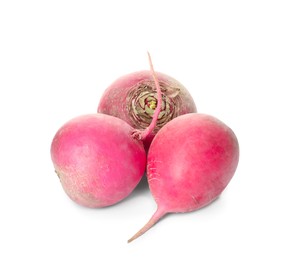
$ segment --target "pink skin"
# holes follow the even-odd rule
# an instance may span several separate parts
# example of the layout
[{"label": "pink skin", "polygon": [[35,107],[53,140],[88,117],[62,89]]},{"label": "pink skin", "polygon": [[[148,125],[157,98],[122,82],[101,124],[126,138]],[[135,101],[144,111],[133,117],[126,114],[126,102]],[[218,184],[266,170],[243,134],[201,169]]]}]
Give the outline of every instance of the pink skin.
[{"label": "pink skin", "polygon": [[147,168],[147,175],[150,189],[158,206],[157,210],[147,224],[127,242],[130,242],[144,233],[150,228],[162,217],[167,213],[186,212],[190,212],[201,208],[207,205],[216,199],[229,183],[234,174],[238,164],[239,154],[239,148],[237,138],[231,129],[219,120],[211,116],[203,114],[192,113],[178,117],[167,124],[161,129],[152,142],[148,155]]},{"label": "pink skin", "polygon": [[[98,112],[114,116],[122,119],[135,128],[141,130],[145,129],[150,123],[152,119],[156,105],[158,99],[156,95],[155,85],[150,71],[145,70],[129,74],[119,78],[107,88],[100,101],[98,108]],[[145,138],[144,143],[146,150],[148,150],[150,144],[155,135],[162,126],[172,119],[180,115],[188,113],[192,113],[197,111],[193,98],[182,84],[173,78],[160,72],[155,72],[160,85],[162,93],[162,97],[161,111],[159,115],[155,129]]]},{"label": "pink skin", "polygon": [[107,115],[99,114],[79,116],[68,122],[58,130],[52,142],[51,149],[51,157],[56,171],[59,177],[64,190],[72,200],[81,205],[92,208],[109,206],[120,201],[129,195],[139,182],[143,175],[145,170],[146,160],[146,154],[142,142],[131,137],[131,135],[134,129],[122,120]]}]

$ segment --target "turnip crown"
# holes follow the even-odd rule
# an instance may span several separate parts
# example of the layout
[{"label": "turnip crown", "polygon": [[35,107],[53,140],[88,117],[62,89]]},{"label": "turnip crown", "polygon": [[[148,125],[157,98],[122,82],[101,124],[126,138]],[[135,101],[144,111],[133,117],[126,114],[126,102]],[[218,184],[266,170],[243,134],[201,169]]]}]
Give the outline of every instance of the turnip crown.
[{"label": "turnip crown", "polygon": [[[158,103],[157,94],[155,87],[154,81],[150,80],[144,80],[135,85],[130,91],[127,97],[127,108],[129,112],[130,118],[132,124],[135,128],[144,129],[149,125],[153,117],[156,108]],[[162,96],[161,112],[158,117],[157,124],[154,130],[156,132],[169,121],[173,118],[179,116],[179,109],[181,102],[179,95],[180,89],[169,86],[167,83],[160,81],[159,83],[161,88]]]}]

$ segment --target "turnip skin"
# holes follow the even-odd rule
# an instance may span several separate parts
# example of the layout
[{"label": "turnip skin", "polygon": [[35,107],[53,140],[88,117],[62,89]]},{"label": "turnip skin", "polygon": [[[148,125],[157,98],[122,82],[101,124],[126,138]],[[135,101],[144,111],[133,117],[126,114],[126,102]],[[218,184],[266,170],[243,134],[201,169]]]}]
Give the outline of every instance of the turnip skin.
[{"label": "turnip skin", "polygon": [[[219,120],[212,116],[201,114],[188,114],[176,119],[164,129],[153,143],[148,155],[148,165],[147,167],[150,189],[157,203],[160,204],[170,212],[186,212],[198,209],[208,204],[218,197],[227,185],[233,176],[238,163],[239,153],[239,148],[237,138],[231,129]],[[166,148],[172,147],[171,151]]]},{"label": "turnip skin", "polygon": [[51,157],[56,171],[59,177],[64,190],[71,199],[82,206],[94,208],[109,206],[114,204],[122,200],[129,195],[139,182],[144,174],[146,165],[146,154],[142,142],[131,137],[134,129],[122,120],[103,114],[92,114],[77,117],[64,124],[57,132],[53,139],[51,146]]},{"label": "turnip skin", "polygon": [[228,184],[236,171],[239,159],[239,146],[237,138],[233,131],[225,124],[213,116],[203,114],[193,113],[180,116],[167,123],[157,134],[153,140],[149,150],[147,162],[147,175],[150,189],[155,200],[158,206],[157,210],[147,224],[127,242],[131,242],[145,232],[167,213],[190,212],[201,208],[209,204],[218,197]]},{"label": "turnip skin", "polygon": [[[155,85],[152,78],[151,71],[147,70],[143,70],[125,75],[119,78],[110,85],[105,91],[98,105],[98,112],[114,116],[120,118],[125,121],[134,128],[142,130],[146,128],[150,123],[153,115],[155,105],[157,102],[157,95],[154,87]],[[158,118],[157,124],[154,130],[144,141],[145,148],[148,150],[149,146],[155,135],[159,130],[162,127],[168,122],[179,115],[196,112],[197,110],[194,100],[186,88],[179,82],[175,79],[163,73],[155,72],[155,73],[160,85],[162,93],[162,104],[161,111]]]}]

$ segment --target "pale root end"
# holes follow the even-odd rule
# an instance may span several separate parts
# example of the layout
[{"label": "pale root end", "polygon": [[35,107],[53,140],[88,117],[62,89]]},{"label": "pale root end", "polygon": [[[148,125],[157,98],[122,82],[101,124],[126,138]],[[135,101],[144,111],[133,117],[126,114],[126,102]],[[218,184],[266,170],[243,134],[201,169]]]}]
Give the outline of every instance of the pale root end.
[{"label": "pale root end", "polygon": [[[149,64],[153,79],[154,79],[155,85],[157,92],[157,105],[155,110],[153,116],[152,120],[150,124],[145,130],[141,131],[141,135],[140,139],[143,140],[145,140],[148,135],[153,131],[156,126],[159,115],[161,111],[162,99],[162,95],[160,85],[155,72],[153,66],[150,54],[148,51]],[[134,138],[138,136],[134,132]]]},{"label": "pale root end", "polygon": [[132,242],[134,240],[142,235],[147,231],[155,224],[165,215],[168,213],[168,212],[162,209],[158,208],[151,218],[144,227],[140,229],[137,233],[128,240],[128,243]]}]

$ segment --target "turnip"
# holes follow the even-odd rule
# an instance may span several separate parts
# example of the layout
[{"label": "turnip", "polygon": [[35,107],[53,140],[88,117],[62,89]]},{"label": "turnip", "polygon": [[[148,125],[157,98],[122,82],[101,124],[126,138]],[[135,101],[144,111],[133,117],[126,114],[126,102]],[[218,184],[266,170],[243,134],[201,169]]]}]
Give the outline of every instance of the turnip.
[{"label": "turnip", "polygon": [[[158,101],[156,90],[154,87],[154,81],[152,80],[150,71],[144,70],[125,75],[121,77],[111,84],[105,91],[99,103],[98,112],[114,116],[120,118],[125,121],[133,127],[142,130],[148,127],[153,117],[155,108]],[[161,127],[174,118],[180,115],[197,111],[196,106],[192,97],[185,87],[175,79],[165,74],[156,71],[156,73],[162,92],[162,98],[161,111],[158,117],[157,124],[153,131],[148,135],[144,141],[145,147],[147,150],[153,138]]]},{"label": "turnip", "polygon": [[222,122],[214,117],[209,115],[195,113],[191,113],[177,117],[164,126],[157,134],[153,140],[148,153],[147,166],[147,174],[149,186],[153,196],[157,204],[157,210],[145,226],[131,238],[128,243],[140,236],[150,228],[161,218],[167,213],[190,212],[201,208],[207,205],[216,199],[221,193],[227,185],[233,176],[237,167],[239,156],[239,147],[237,139],[232,130]]},{"label": "turnip", "polygon": [[103,207],[115,204],[129,195],[139,182],[144,174],[146,165],[146,153],[142,141],[152,131],[156,124],[157,118],[161,108],[161,91],[149,57],[152,74],[157,90],[159,103],[157,105],[153,119],[148,127],[144,131],[136,130],[124,121],[115,117],[103,114],[90,114],[77,117],[69,121],[58,130],[53,139],[51,146],[51,158],[56,172],[60,180],[64,190],[71,199],[82,206],[91,207]]},{"label": "turnip", "polygon": [[146,162],[146,155],[141,141],[131,137],[133,128],[122,120],[114,117],[102,114],[92,114],[78,117],[73,119],[60,128],[53,140],[51,148],[51,155],[55,170],[59,177],[64,190],[71,199],[81,205],[88,207],[102,207],[114,204],[128,196],[140,180],[144,173]]}]

